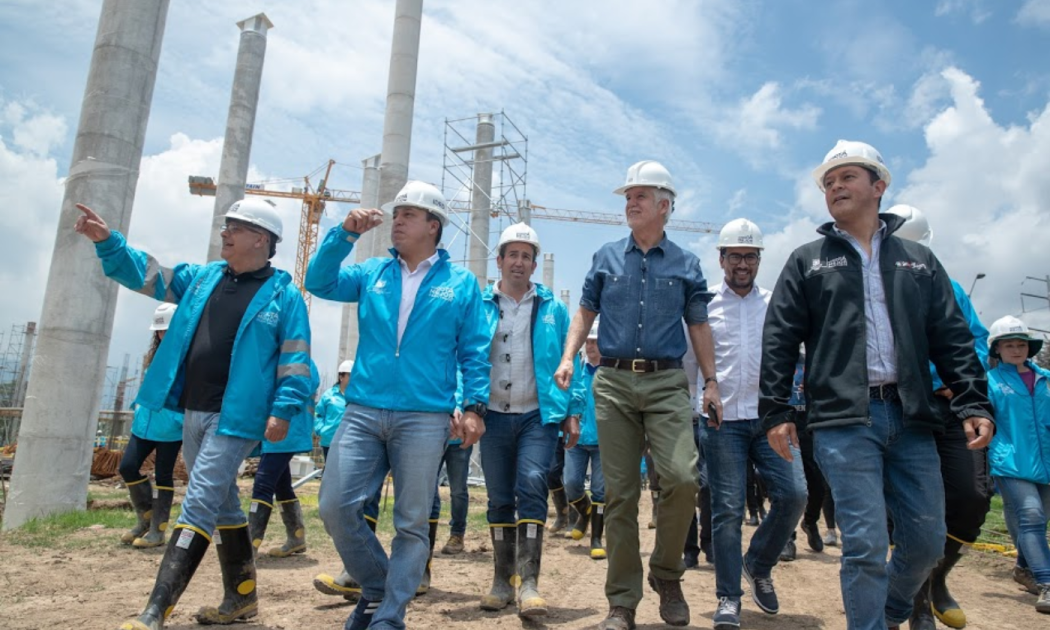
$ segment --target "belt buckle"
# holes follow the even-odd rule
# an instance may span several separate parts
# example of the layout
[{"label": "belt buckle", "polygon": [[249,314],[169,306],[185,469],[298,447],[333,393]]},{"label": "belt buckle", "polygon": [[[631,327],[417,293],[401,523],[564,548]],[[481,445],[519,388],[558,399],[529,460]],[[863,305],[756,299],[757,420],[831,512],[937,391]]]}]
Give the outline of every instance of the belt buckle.
[{"label": "belt buckle", "polygon": [[[631,371],[634,373],[646,373],[645,364],[648,362],[644,359],[633,359],[631,362]],[[637,367],[640,361],[642,368],[640,369]]]}]

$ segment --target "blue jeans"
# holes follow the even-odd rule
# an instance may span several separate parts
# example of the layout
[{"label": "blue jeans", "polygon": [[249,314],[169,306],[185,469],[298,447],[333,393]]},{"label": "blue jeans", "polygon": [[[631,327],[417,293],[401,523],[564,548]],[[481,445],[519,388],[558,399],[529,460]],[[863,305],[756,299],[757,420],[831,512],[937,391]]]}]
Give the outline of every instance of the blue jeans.
[{"label": "blue jeans", "polygon": [[[834,498],[836,521],[841,532],[842,554],[840,578],[843,599],[849,630],[880,629],[907,621],[912,611],[913,598],[942,554],[946,535],[944,495],[939,458],[933,433],[923,428],[905,428],[900,403],[872,399],[866,424],[816,429],[813,433],[814,456],[828,483]],[[895,547],[890,562],[886,563],[889,541],[886,523],[887,507],[895,525],[894,534]]]},{"label": "blue jeans", "polygon": [[486,420],[486,431],[480,441],[482,466],[488,494],[488,521],[490,525],[509,524],[525,521],[545,524],[548,510],[547,498],[548,494],[547,476],[558,436],[559,427],[557,423],[543,424],[539,410],[522,414],[505,414],[489,410]]},{"label": "blue jeans", "polygon": [[292,479],[290,469],[290,462],[295,453],[263,453],[260,459],[253,486],[252,498],[271,504],[276,500],[280,502],[290,501],[296,499],[296,495],[292,486]]},{"label": "blue jeans", "polygon": [[237,526],[246,523],[246,517],[241,507],[236,481],[240,464],[257,445],[258,441],[235,437],[216,435],[220,413],[186,410],[183,425],[183,456],[189,475],[189,481],[177,524],[191,526],[210,538],[218,526]]},{"label": "blue jeans", "polygon": [[745,490],[749,457],[754,462],[766,485],[772,507],[752,538],[745,559],[753,576],[768,577],[800,519],[805,507],[806,487],[800,453],[794,448],[794,462],[788,462],[776,454],[768,442],[758,419],[725,422],[717,429],[705,425],[701,433],[702,450],[707,464],[707,475],[711,493],[712,537],[716,577],[716,597],[741,598],[741,529],[745,511]]},{"label": "blue jeans", "polygon": [[[449,481],[451,507],[450,534],[462,537],[465,533],[469,501],[467,482],[473,445],[465,449],[461,448],[460,443],[446,445],[442,461],[445,465]],[[430,516],[430,520],[436,520],[440,517],[441,503],[440,495],[435,484],[434,499]]]},{"label": "blue jeans", "polygon": [[[333,440],[319,497],[319,510],[327,532],[331,537],[347,571],[362,587],[362,594],[367,600],[383,600],[373,618],[371,628],[403,629],[406,608],[421,580],[430,552],[428,518],[441,457],[448,438],[449,422],[448,413],[399,412],[348,404],[342,421]],[[389,558],[365,520],[366,510],[380,489],[388,471],[394,473],[396,497],[393,510],[395,533]]]},{"label": "blue jeans", "polygon": [[564,474],[566,496],[571,503],[580,499],[584,494],[584,483],[589,462],[591,469],[591,500],[596,503],[605,503],[604,477],[602,470],[600,453],[598,445],[577,445],[565,453],[566,461]]},{"label": "blue jeans", "polygon": [[1034,576],[1038,584],[1050,584],[1050,546],[1047,542],[1047,517],[1050,512],[1050,485],[1036,483],[1016,478],[996,476],[995,481],[1003,498],[1004,512],[1011,513],[1016,533],[1015,537],[1017,545]]}]

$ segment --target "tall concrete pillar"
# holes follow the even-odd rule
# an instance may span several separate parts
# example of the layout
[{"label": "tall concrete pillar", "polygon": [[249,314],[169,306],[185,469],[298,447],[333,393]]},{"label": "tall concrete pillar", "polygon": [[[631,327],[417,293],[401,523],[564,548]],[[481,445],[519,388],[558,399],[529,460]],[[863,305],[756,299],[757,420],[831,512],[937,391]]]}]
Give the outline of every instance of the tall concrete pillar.
[{"label": "tall concrete pillar", "polygon": [[495,127],[492,114],[482,113],[478,115],[476,133],[476,148],[473,153],[470,228],[468,255],[468,269],[475,274],[482,289],[487,286],[487,280],[489,249],[492,178],[493,164],[492,159],[493,151],[492,144],[495,134]]},{"label": "tall concrete pillar", "polygon": [[521,199],[518,204],[518,215],[519,221],[531,226],[532,216],[531,209],[531,202],[527,199]]},{"label": "tall concrete pillar", "polygon": [[241,33],[233,82],[218,180],[216,188],[212,230],[210,234],[207,258],[209,262],[221,259],[221,246],[220,229],[229,206],[243,198],[250,159],[252,141],[267,41],[267,31],[274,26],[264,12],[237,23]]},{"label": "tall concrete pillar", "polygon": [[15,529],[31,518],[85,508],[98,409],[113,324],[118,285],[104,276],[91,242],[71,229],[80,213],[73,205],[79,202],[94,208],[112,228],[126,233],[129,226],[169,2],[165,0],[138,2],[104,0],[94,47],[53,250],[36,347],[3,524],[5,530]]},{"label": "tall concrete pillar", "polygon": [[[417,73],[422,12],[422,0],[397,0],[393,33],[379,177],[379,205],[392,201],[407,181]],[[373,251],[384,257],[391,246],[389,216],[386,223],[375,231],[373,238]]]},{"label": "tall concrete pillar", "polygon": [[[359,337],[359,332],[357,316],[357,302],[343,304],[340,329],[339,355],[338,361],[355,358]],[[365,208],[377,208],[378,194],[380,155],[376,155],[362,161],[363,177],[360,207]],[[358,264],[378,255],[371,250],[374,240],[375,230],[367,232],[361,236],[355,245],[355,260]],[[388,225],[380,225],[378,230],[389,229]]]},{"label": "tall concrete pillar", "polygon": [[544,285],[553,290],[554,280],[554,257],[553,253],[545,253],[543,256],[542,272],[543,282]]},{"label": "tall concrete pillar", "polygon": [[570,291],[566,289],[562,289],[560,293],[561,299],[566,306],[566,307],[570,308],[571,313],[570,298]]}]

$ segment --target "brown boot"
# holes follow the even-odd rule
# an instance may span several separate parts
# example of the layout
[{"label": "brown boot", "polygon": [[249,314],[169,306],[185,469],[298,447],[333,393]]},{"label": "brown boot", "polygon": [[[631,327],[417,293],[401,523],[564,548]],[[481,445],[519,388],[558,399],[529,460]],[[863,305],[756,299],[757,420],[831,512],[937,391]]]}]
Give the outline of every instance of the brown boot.
[{"label": "brown boot", "polygon": [[681,580],[663,580],[650,573],[648,577],[650,587],[660,595],[660,605],[659,609],[661,618],[669,625],[676,626],[685,626],[689,624],[690,618],[690,611],[681,589]]},{"label": "brown boot", "polygon": [[619,606],[611,606],[606,618],[598,624],[597,630],[635,630],[635,610]]}]

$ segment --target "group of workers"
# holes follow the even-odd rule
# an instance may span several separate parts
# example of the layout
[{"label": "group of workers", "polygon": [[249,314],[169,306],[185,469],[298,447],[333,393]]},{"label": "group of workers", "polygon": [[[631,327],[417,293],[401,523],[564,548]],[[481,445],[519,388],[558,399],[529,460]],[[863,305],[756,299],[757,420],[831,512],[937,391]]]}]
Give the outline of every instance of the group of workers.
[{"label": "group of workers", "polygon": [[[484,289],[439,246],[448,220],[447,202],[435,186],[412,180],[382,209],[357,208],[327,233],[309,265],[304,288],[322,299],[358,303],[360,339],[355,359],[340,366],[339,382],[312,408],[318,382],[306,309],[288,274],[269,265],[283,228],[272,203],[245,199],[230,206],[222,232],[222,262],[164,267],[83,205],[75,230],[93,241],[107,277],[161,302],[133,434],[122,468],[139,519],[127,541],[138,546],[163,545],[173,486],[158,464],[180,441],[190,479],[146,608],[121,629],[160,629],[213,542],[223,575],[223,601],[196,614],[201,624],[226,624],[258,615],[254,556],[272,510],[280,509],[288,540],[270,555],[297,553],[304,548],[302,511],[291,487],[288,461],[314,422],[337,428],[327,444],[318,511],[344,565],[339,577],[319,576],[318,589],[358,597],[345,629],[404,629],[407,604],[428,585],[437,528],[437,480],[442,463],[464,486],[463,454],[479,443],[487,495],[494,578],[480,608],[497,611],[513,604],[523,619],[549,614],[539,583],[550,489],[559,523],[570,506],[575,519],[567,535],[578,540],[591,528],[591,558],[607,560],[605,588],[609,609],[598,630],[632,630],[645,582],[659,597],[659,615],[667,625],[688,626],[692,617],[681,586],[700,503],[711,520],[705,551],[715,566],[714,629],[739,629],[743,577],[759,610],[776,615],[780,608],[772,572],[793,539],[815,480],[831,492],[842,546],[841,589],[848,629],[934,628],[933,614],[953,628],[965,625],[965,615],[945,581],[966,545],[975,542],[989,506],[989,473],[1000,493],[1039,612],[1050,612],[1050,556],[1044,531],[1050,500],[1050,395],[1047,372],[1030,361],[1041,344],[1018,319],[1004,318],[985,331],[965,294],[932,253],[926,219],[913,207],[879,208],[892,176],[878,151],[863,142],[839,141],[813,173],[833,219],[790,255],[773,290],[755,284],[765,244],[757,224],[738,218],[722,228],[717,244],[723,280],[709,287],[697,255],[668,239],[665,230],[677,193],[668,169],[652,160],[635,163],[615,193],[624,196],[628,236],[597,248],[574,316],[545,286],[531,280],[542,247],[536,231],[522,222],[504,230],[496,251],[501,280]],[[654,509],[655,543],[644,574],[639,542],[640,458],[647,448],[660,486]],[[764,483],[771,508],[741,554],[748,467],[754,465]],[[360,236],[390,219],[393,256],[342,266]],[[394,477],[393,540],[388,555],[375,534],[378,495],[388,474]],[[248,516],[240,508],[236,480],[239,464],[262,443],[262,457]],[[137,468],[154,447],[158,458],[157,493]],[[445,549],[462,550],[466,504],[459,520]],[[973,454],[989,446],[989,472]],[[803,527],[813,547],[815,527]],[[695,364],[695,382],[682,368]],[[987,346],[996,366],[988,373]]]}]

